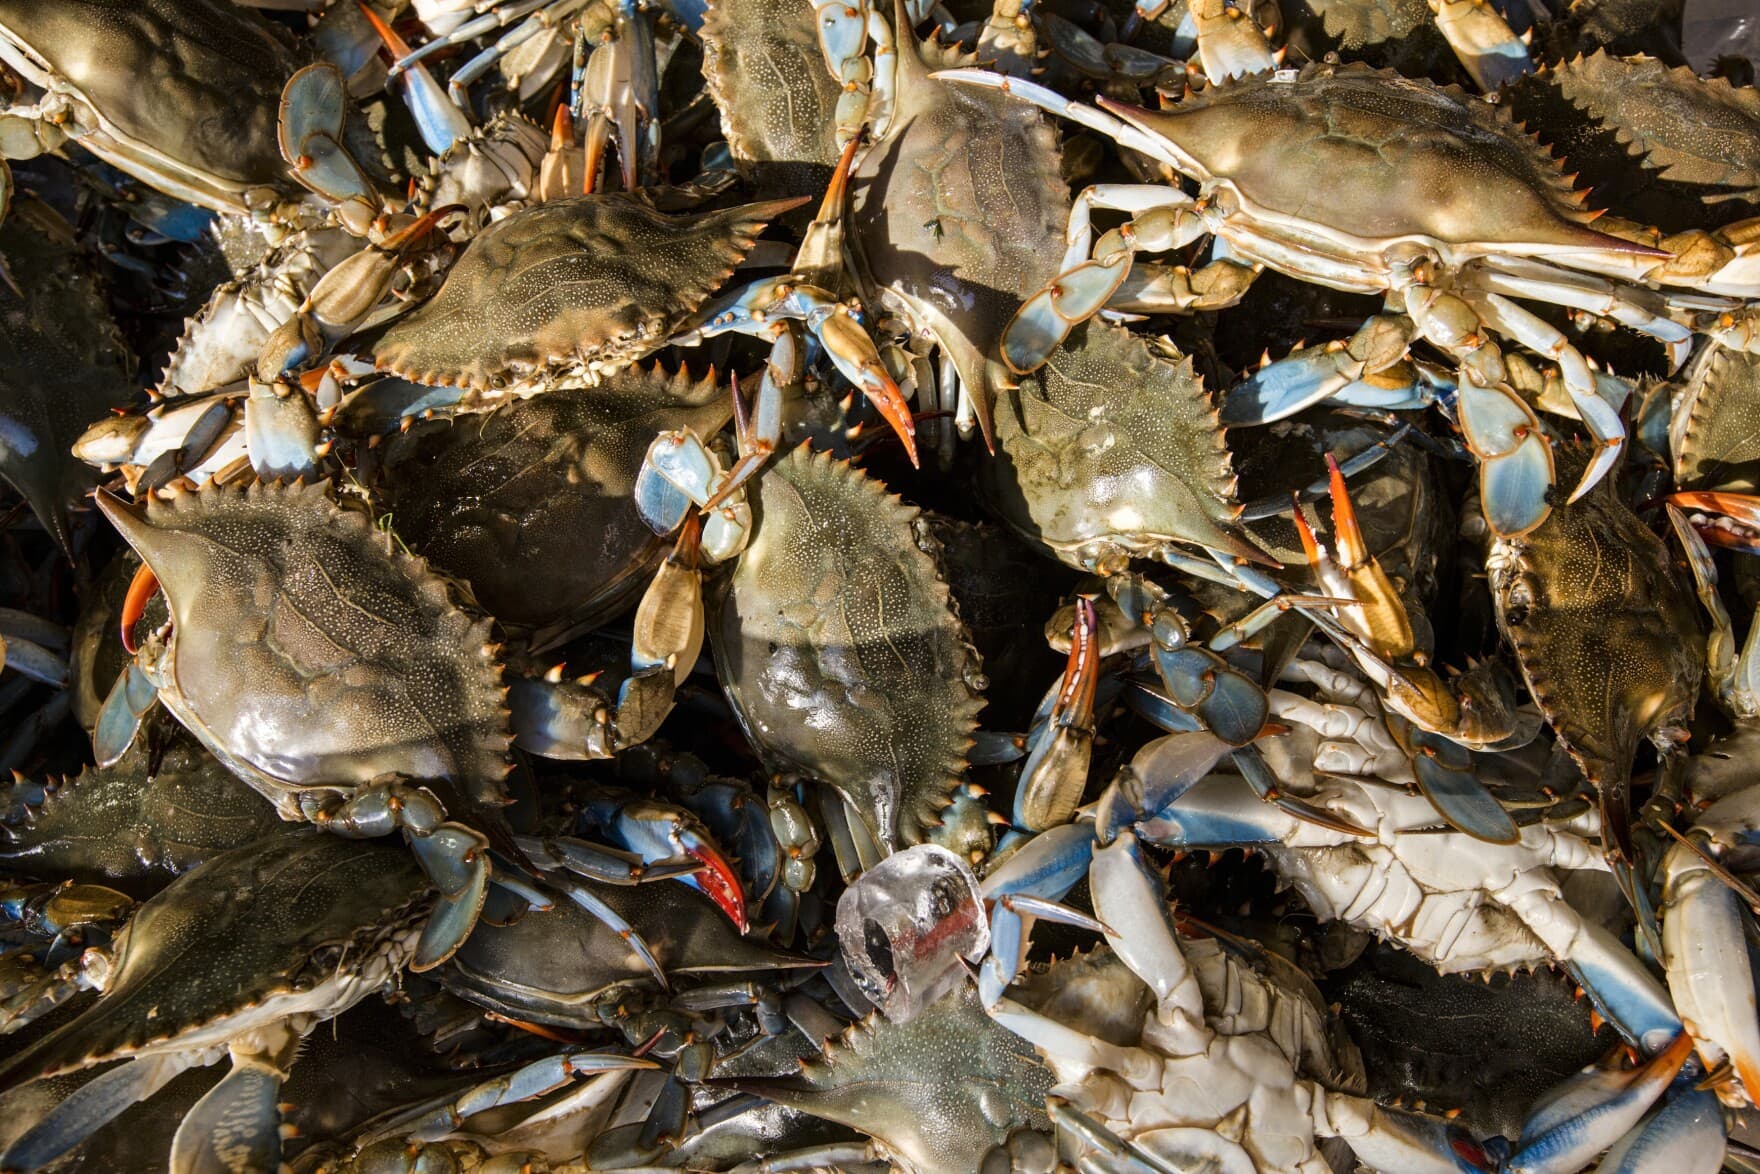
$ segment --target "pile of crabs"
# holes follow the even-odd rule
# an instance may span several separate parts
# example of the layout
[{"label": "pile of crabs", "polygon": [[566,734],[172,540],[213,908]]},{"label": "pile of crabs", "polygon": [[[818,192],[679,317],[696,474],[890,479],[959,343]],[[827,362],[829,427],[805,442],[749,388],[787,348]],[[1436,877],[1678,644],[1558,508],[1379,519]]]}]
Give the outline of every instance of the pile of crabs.
[{"label": "pile of crabs", "polygon": [[0,1170],[441,1172],[566,1170],[1690,1172],[1760,1169],[1742,1117],[1760,1098],[1756,861],[1760,829],[1760,92],[1745,61],[1697,74],[1680,59],[1681,4],[1660,0],[827,0],[0,0],[0,769]]}]

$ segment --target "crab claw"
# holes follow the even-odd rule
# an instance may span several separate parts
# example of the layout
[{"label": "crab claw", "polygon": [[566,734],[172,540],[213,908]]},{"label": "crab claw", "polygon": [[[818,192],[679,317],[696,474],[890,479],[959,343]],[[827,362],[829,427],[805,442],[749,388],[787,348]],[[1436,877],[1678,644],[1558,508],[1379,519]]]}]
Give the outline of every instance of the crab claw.
[{"label": "crab claw", "polygon": [[426,835],[411,834],[408,840],[424,871],[439,890],[434,909],[425,924],[409,967],[417,973],[431,969],[451,958],[470,935],[486,898],[491,875],[488,840],[481,833],[457,823],[444,823]]},{"label": "crab claw", "polygon": [[1077,597],[1066,669],[1043,725],[1037,730],[1019,781],[1015,803],[1015,823],[1035,832],[1068,822],[1074,814],[1087,780],[1093,740],[1094,703],[1099,672],[1098,618],[1092,599]]},{"label": "crab claw", "polygon": [[915,438],[915,424],[908,405],[901,391],[886,370],[872,341],[846,307],[838,304],[826,317],[810,324],[836,368],[856,386],[887,422],[900,440],[913,467],[918,467],[920,462]]},{"label": "crab claw", "polygon": [[740,878],[704,825],[687,811],[670,804],[638,799],[601,811],[599,818],[612,828],[615,838],[648,865],[662,866],[671,860],[696,860],[702,867],[677,877],[708,896],[743,934],[750,926]]},{"label": "crab claw", "polygon": [[1717,516],[1693,519],[1694,528],[1707,543],[1748,553],[1760,553],[1760,496],[1722,491],[1688,491],[1670,494],[1665,501],[1683,509]]},{"label": "crab claw", "polygon": [[[426,145],[435,155],[444,155],[459,140],[470,135],[471,127],[463,112],[449,98],[424,65],[417,62],[397,74],[394,79]],[[403,61],[411,56],[413,50],[367,3],[357,0],[357,5],[379,35],[394,61]]]},{"label": "crab claw", "polygon": [[1255,425],[1272,423],[1289,417],[1345,389],[1364,374],[1365,365],[1341,346],[1321,345],[1303,349],[1262,367],[1250,377],[1229,390],[1221,408],[1221,420],[1226,425]]},{"label": "crab claw", "polygon": [[345,225],[357,235],[364,235],[379,206],[376,194],[360,166],[341,144],[348,101],[345,81],[338,67],[321,61],[295,72],[283,89],[278,112],[278,144],[297,181],[340,206]]},{"label": "crab claw", "polygon": [[1495,7],[1476,0],[1430,0],[1437,30],[1443,35],[1478,88],[1489,95],[1508,82],[1532,72],[1534,67],[1527,45],[1512,29]]},{"label": "crab claw", "polygon": [[1482,510],[1493,531],[1501,537],[1520,537],[1541,524],[1552,510],[1546,496],[1554,478],[1553,455],[1537,416],[1508,386],[1487,387],[1464,375],[1458,382],[1457,399],[1459,422],[1470,449],[1479,460]]},{"label": "crab claw", "polygon": [[1002,341],[1003,362],[1017,375],[1029,374],[1043,365],[1076,324],[1093,316],[1121,286],[1132,268],[1133,252],[1122,248],[1106,258],[1086,261],[1064,272],[1025,301],[1004,330]]},{"label": "crab claw", "polygon": [[704,867],[686,879],[714,902],[742,934],[748,931],[750,924],[746,902],[740,880],[728,861],[710,841],[692,835],[683,841],[684,852],[703,863]]},{"label": "crab claw", "polygon": [[1671,1082],[1692,1050],[1692,1038],[1683,1031],[1661,1053],[1629,1072],[1590,1067],[1545,1094],[1523,1126],[1519,1146],[1504,1168],[1510,1174],[1553,1174],[1580,1170],[1597,1154],[1611,1146],[1636,1125]]},{"label": "crab claw", "polygon": [[149,566],[143,563],[136,571],[128,587],[121,610],[120,625],[121,641],[125,650],[132,655],[139,651],[139,644],[135,637],[134,629],[144,615],[149,602],[160,590],[159,581]]},{"label": "crab claw", "polygon": [[1325,457],[1328,470],[1328,484],[1332,507],[1335,554],[1339,567],[1348,580],[1350,597],[1357,599],[1359,606],[1345,610],[1341,621],[1357,628],[1378,654],[1390,659],[1409,657],[1415,649],[1415,640],[1408,613],[1391,581],[1368,549],[1338,461],[1329,453]]},{"label": "crab claw", "polygon": [[1670,991],[1681,1014],[1699,1040],[1699,1049],[1710,1063],[1727,1056],[1751,1102],[1760,1104],[1760,1013],[1756,1009],[1753,974],[1746,943],[1744,900],[1717,859],[1719,851],[1760,842],[1760,795],[1749,788],[1720,800],[1701,815],[1697,831],[1671,845],[1663,860],[1663,958]]}]

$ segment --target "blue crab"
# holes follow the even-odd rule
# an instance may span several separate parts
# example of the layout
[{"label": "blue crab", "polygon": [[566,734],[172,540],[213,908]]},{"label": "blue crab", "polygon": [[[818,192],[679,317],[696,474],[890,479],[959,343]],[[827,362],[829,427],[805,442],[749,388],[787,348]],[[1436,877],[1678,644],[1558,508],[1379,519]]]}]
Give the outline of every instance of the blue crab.
[{"label": "blue crab", "polygon": [[[697,871],[704,864],[688,857],[651,869],[637,857],[568,840],[514,840],[497,812],[507,801],[508,749],[515,739],[553,756],[600,757],[647,735],[663,716],[629,701],[615,709],[587,684],[521,677],[507,687],[487,619],[461,610],[445,582],[375,529],[364,514],[336,506],[324,484],[182,491],[133,508],[106,494],[99,505],[144,560],[135,595],[141,603],[163,587],[171,620],[149,634],[107,702],[135,716],[114,722],[124,745],[155,697],[214,755],[272,801],[284,819],[314,821],[342,835],[369,838],[402,829],[442,892],[412,965],[427,970],[451,955],[470,932],[489,890],[491,845],[507,864],[495,874],[538,906],[551,901],[519,877],[534,872],[533,858],[552,870],[543,882],[628,930],[603,902],[567,878],[570,870],[628,883]],[[130,641],[140,606],[123,610]]]},{"label": "blue crab", "polygon": [[[1100,185],[1079,195],[1070,221],[1063,271],[1028,299],[1005,333],[1003,349],[1011,369],[1025,373],[1040,366],[1073,324],[1095,314],[1122,286],[1138,252],[1163,252],[1214,234],[1227,256],[1340,289],[1387,295],[1390,309],[1362,329],[1430,341],[1459,363],[1457,410],[1468,443],[1480,461],[1481,498],[1492,530],[1512,538],[1539,526],[1549,510],[1554,454],[1538,418],[1510,385],[1497,334],[1558,362],[1573,406],[1595,441],[1594,453],[1569,495],[1574,501],[1608,473],[1624,445],[1624,426],[1600,393],[1585,359],[1563,334],[1517,301],[1531,298],[1598,314],[1659,338],[1683,360],[1692,331],[1676,319],[1696,312],[1715,283],[1703,274],[1673,278],[1686,289],[1662,294],[1641,285],[1676,259],[1670,252],[1592,229],[1557,162],[1495,109],[1458,93],[1367,68],[1315,66],[1231,83],[1159,112],[1101,99],[1099,108],[1078,104],[1037,85],[978,70],[943,71],[943,80],[998,89],[1075,121],[1199,182],[1199,196],[1159,185]],[[1400,357],[1404,347],[1375,346],[1362,353],[1346,346],[1259,371],[1266,408],[1309,402]],[[1095,241],[1090,211],[1116,208],[1132,218]],[[1414,123],[1434,128],[1427,136],[1410,135]]]},{"label": "blue crab", "polygon": [[0,1088],[101,1063],[123,1060],[78,1090],[11,1144],[3,1158],[8,1168],[33,1168],[69,1148],[135,1101],[146,1099],[185,1068],[232,1056],[232,1070],[186,1116],[173,1144],[173,1167],[207,1159],[220,1146],[244,1156],[253,1168],[273,1168],[280,1148],[278,1091],[304,1033],[390,982],[412,955],[433,893],[413,858],[391,846],[338,839],[308,831],[289,839],[270,839],[222,854],[181,877],[135,912],[111,950],[91,949],[69,968],[64,982],[102,991],[99,998],[57,1029],[9,1057],[0,1073]]},{"label": "blue crab", "polygon": [[918,515],[853,466],[802,446],[769,467],[757,480],[749,543],[723,583],[710,625],[717,670],[741,723],[768,764],[827,784],[841,793],[867,832],[885,851],[929,836],[958,785],[976,722],[982,677],[936,564],[932,537]]},{"label": "blue crab", "polygon": [[163,0],[127,4],[85,0],[47,6],[16,0],[0,8],[0,59],[43,92],[34,104],[11,104],[3,115],[10,122],[28,122],[33,133],[8,137],[15,150],[25,140],[41,151],[71,139],[106,161],[175,197],[218,211],[275,219],[299,215],[300,194],[277,150],[276,127],[280,89],[297,67],[290,46],[262,19],[217,0],[176,3]]}]

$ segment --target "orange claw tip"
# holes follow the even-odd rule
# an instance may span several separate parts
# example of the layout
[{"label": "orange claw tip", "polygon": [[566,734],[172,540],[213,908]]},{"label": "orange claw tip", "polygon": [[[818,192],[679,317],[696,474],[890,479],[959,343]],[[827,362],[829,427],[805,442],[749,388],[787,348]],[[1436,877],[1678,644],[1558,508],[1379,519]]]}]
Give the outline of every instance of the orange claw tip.
[{"label": "orange claw tip", "polygon": [[853,170],[854,161],[861,142],[861,135],[853,136],[843,148],[819,208],[818,217],[823,222],[837,219],[842,211],[846,196],[849,178]]},{"label": "orange claw tip", "polygon": [[393,57],[400,59],[413,52],[406,42],[363,0],[356,0],[357,6],[373,27]]},{"label": "orange claw tip", "polygon": [[1665,500],[1682,508],[1720,514],[1748,524],[1760,526],[1760,496],[1722,491],[1688,491],[1670,494]]},{"label": "orange claw tip", "polygon": [[1750,1057],[1734,1061],[1734,1067],[1738,1077],[1751,1103],[1760,1104],[1760,1067],[1756,1067],[1755,1061]]},{"label": "orange claw tip", "polygon": [[1303,548],[1306,559],[1311,567],[1317,567],[1323,561],[1323,554],[1317,539],[1298,498],[1293,513],[1294,520]]},{"label": "orange claw tip", "polygon": [[551,148],[558,149],[571,145],[573,141],[573,121],[572,114],[567,103],[563,102],[557,106],[552,125]]},{"label": "orange claw tip", "polygon": [[915,422],[901,391],[888,374],[876,364],[872,369],[875,379],[874,383],[864,387],[864,393],[897,435],[903,445],[913,468],[921,467],[915,437]]},{"label": "orange claw tip", "polygon": [[686,848],[687,854],[701,862],[705,866],[691,875],[701,889],[732,922],[743,935],[749,928],[748,913],[740,881],[727,860],[711,847],[705,844]]},{"label": "orange claw tip", "polygon": [[120,623],[122,643],[126,651],[132,655],[138,651],[139,646],[134,636],[134,628],[144,615],[148,603],[159,590],[159,582],[150,568],[144,564],[137,569],[127,591],[121,610]]},{"label": "orange claw tip", "polygon": [[442,220],[451,215],[468,211],[463,204],[448,204],[430,210],[383,241],[381,247],[387,251],[395,251],[418,241],[436,228]]},{"label": "orange claw tip", "polygon": [[1350,565],[1364,560],[1366,554],[1356,513],[1348,492],[1345,478],[1337,461],[1330,452],[1324,457],[1328,470],[1328,486],[1333,510],[1334,538],[1339,558]]}]

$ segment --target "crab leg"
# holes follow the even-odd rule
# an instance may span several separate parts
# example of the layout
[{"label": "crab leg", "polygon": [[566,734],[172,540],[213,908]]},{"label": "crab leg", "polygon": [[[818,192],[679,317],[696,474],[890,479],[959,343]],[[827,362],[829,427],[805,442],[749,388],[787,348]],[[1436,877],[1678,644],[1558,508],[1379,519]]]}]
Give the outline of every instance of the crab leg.
[{"label": "crab leg", "polygon": [[[1042,85],[980,69],[960,68],[933,72],[931,76],[939,80],[998,89],[1009,95],[1021,98],[1050,113],[1064,117],[1110,138],[1124,146],[1178,169],[1189,169],[1190,162],[1174,152],[1166,141],[1146,133],[1115,114],[1071,100]],[[1132,109],[1120,103],[1109,103],[1108,108]]]},{"label": "crab leg", "polygon": [[1559,364],[1565,387],[1580,417],[1599,446],[1568,500],[1576,501],[1611,471],[1625,448],[1625,428],[1617,410],[1600,395],[1597,382],[1585,359],[1559,330],[1507,298],[1494,293],[1475,298],[1469,292],[1468,299],[1486,323],[1530,349],[1550,357]]},{"label": "crab leg", "polygon": [[580,1075],[596,1077],[636,1070],[653,1070],[660,1067],[656,1062],[644,1058],[600,1052],[571,1052],[534,1061],[514,1071],[477,1085],[408,1126],[409,1137],[419,1141],[440,1140],[462,1127],[466,1119],[479,1113],[545,1096],[569,1085]]},{"label": "crab leg", "polygon": [[1589,312],[1612,320],[1663,342],[1668,349],[1672,371],[1684,363],[1692,348],[1691,331],[1643,303],[1655,296],[1640,290],[1624,289],[1606,278],[1558,269],[1522,257],[1489,258],[1463,275],[1463,281],[1478,289],[1517,298],[1527,298]]},{"label": "crab leg", "polygon": [[1403,316],[1378,315],[1365,322],[1351,338],[1297,350],[1284,358],[1261,367],[1253,376],[1229,390],[1221,410],[1223,424],[1233,426],[1271,423],[1292,415],[1323,400],[1341,396],[1362,379],[1390,368],[1404,357],[1412,339],[1413,324]]},{"label": "crab leg", "polygon": [[299,1048],[300,1036],[282,1022],[227,1042],[232,1069],[189,1110],[175,1131],[168,1168],[175,1170],[242,1169],[272,1170],[279,1165],[282,1139],[280,1093]]},{"label": "crab leg", "polygon": [[654,800],[638,799],[610,803],[589,801],[587,814],[649,867],[669,861],[694,860],[698,867],[678,878],[710,897],[743,934],[749,926],[745,897],[737,874],[715,842],[704,824],[686,809]]},{"label": "crab leg", "polygon": [[1498,894],[1552,955],[1569,969],[1605,1016],[1633,1045],[1648,1053],[1661,1049],[1683,1029],[1667,993],[1646,968],[1606,928],[1585,919],[1552,887],[1537,887],[1528,891]]},{"label": "crab leg", "polygon": [[1714,870],[1711,861],[1727,850],[1760,840],[1760,789],[1750,787],[1716,802],[1702,814],[1688,841],[1672,844],[1663,859],[1663,954],[1669,986],[1707,1061],[1728,1057],[1751,1102],[1760,1098],[1760,1013],[1756,1009],[1754,976],[1748,955],[1743,900]]},{"label": "crab leg", "polygon": [[990,946],[979,968],[978,985],[981,1000],[986,1007],[995,1006],[1025,963],[1028,939],[1036,916],[1046,913],[1044,905],[1010,900],[1023,895],[1054,901],[1064,895],[1087,875],[1094,845],[1094,825],[1081,823],[1061,825],[1039,834],[983,879],[979,891],[990,908]]},{"label": "crab leg", "polygon": [[158,690],[136,661],[131,659],[106,696],[93,731],[94,759],[99,767],[113,766],[129,749],[146,717],[158,700]]},{"label": "crab leg", "polygon": [[9,1170],[33,1170],[45,1166],[81,1142],[133,1105],[150,1098],[189,1066],[188,1058],[176,1054],[137,1057],[104,1071],[69,1095],[0,1153],[0,1167]]},{"label": "crab leg", "polygon": [[[1005,361],[1016,374],[1026,374],[1041,366],[1073,326],[1093,316],[1116,294],[1129,274],[1136,252],[1167,252],[1191,243],[1210,230],[1196,203],[1177,188],[1158,185],[1105,185],[1085,191],[1074,203],[1066,236],[1067,247],[1063,272],[1025,301],[1003,333],[1002,348]],[[1106,233],[1090,247],[1092,232],[1089,219],[1092,206],[1133,211],[1132,220]]]},{"label": "crab leg", "polygon": [[688,345],[731,331],[759,337],[771,336],[776,325],[771,318],[799,319],[818,338],[835,367],[867,398],[896,432],[914,467],[919,463],[915,439],[915,426],[906,400],[885,368],[874,345],[848,306],[820,287],[797,282],[792,275],[758,281],[723,295],[699,314],[698,323],[673,339]]},{"label": "crab leg", "polygon": [[1690,506],[1725,496],[1714,494],[1676,494],[1664,504],[1671,526],[1686,555],[1698,596],[1712,623],[1706,650],[1707,676],[1718,698],[1740,719],[1760,715],[1760,623],[1751,623],[1745,643],[1738,655],[1734,625],[1718,591],[1718,574],[1706,541],[1675,502]]},{"label": "crab leg", "polygon": [[1067,666],[1061,683],[1054,688],[1048,717],[1035,734],[1019,780],[1014,809],[1015,825],[1036,832],[1068,822],[1078,805],[1087,780],[1093,740],[1094,702],[1100,663],[1096,613],[1091,599],[1077,598]]},{"label": "crab leg", "polygon": [[1684,1031],[1661,1053],[1628,1073],[1591,1067],[1545,1094],[1524,1125],[1518,1148],[1503,1169],[1510,1174],[1564,1174],[1578,1170],[1634,1127],[1668,1086],[1691,1051],[1692,1040]]},{"label": "crab leg", "polygon": [[1517,78],[1532,72],[1533,66],[1526,42],[1517,36],[1494,6],[1481,0],[1429,0],[1436,25],[1480,90],[1489,94]]},{"label": "crab leg", "polygon": [[1508,384],[1502,357],[1476,311],[1463,299],[1430,286],[1412,275],[1422,268],[1414,266],[1397,287],[1420,334],[1455,357],[1460,364],[1456,406],[1460,425],[1470,448],[1479,461],[1482,507],[1488,523],[1500,537],[1519,537],[1541,524],[1551,511],[1545,497],[1554,475],[1551,449],[1536,415]]},{"label": "crab leg", "polygon": [[[446,95],[427,68],[417,61],[392,75],[427,147],[434,155],[444,155],[461,139],[470,135],[470,123],[463,113]],[[392,28],[370,7],[361,0],[356,0],[357,5],[378,33],[394,61],[402,61],[412,56],[412,50]]]},{"label": "crab leg", "polygon": [[1070,1134],[1108,1159],[1105,1165],[1095,1164],[1091,1156],[1084,1156],[1081,1169],[1097,1169],[1119,1174],[1179,1174],[1184,1167],[1176,1167],[1162,1161],[1155,1155],[1122,1138],[1091,1115],[1076,1108],[1063,1098],[1054,1095],[1047,1098],[1046,1107],[1048,1116],[1056,1129]]},{"label": "crab leg", "polygon": [[328,271],[315,285],[291,318],[281,324],[264,343],[256,365],[257,378],[268,383],[295,369],[318,361],[333,345],[354,330],[382,300],[409,252],[421,245],[442,220],[463,209],[456,204],[432,210],[382,240],[369,244]]},{"label": "crab leg", "polygon": [[583,886],[557,874],[550,874],[545,877],[546,882],[552,885],[619,935],[649,970],[662,990],[670,990],[670,982],[642,935],[603,900]]},{"label": "crab leg", "polygon": [[317,789],[300,793],[301,814],[310,822],[345,838],[372,839],[400,829],[406,833],[410,846],[439,893],[409,966],[417,972],[438,966],[458,950],[473,927],[485,899],[491,874],[486,836],[462,824],[447,821],[444,808],[430,789],[396,779],[375,782],[344,799]]}]

